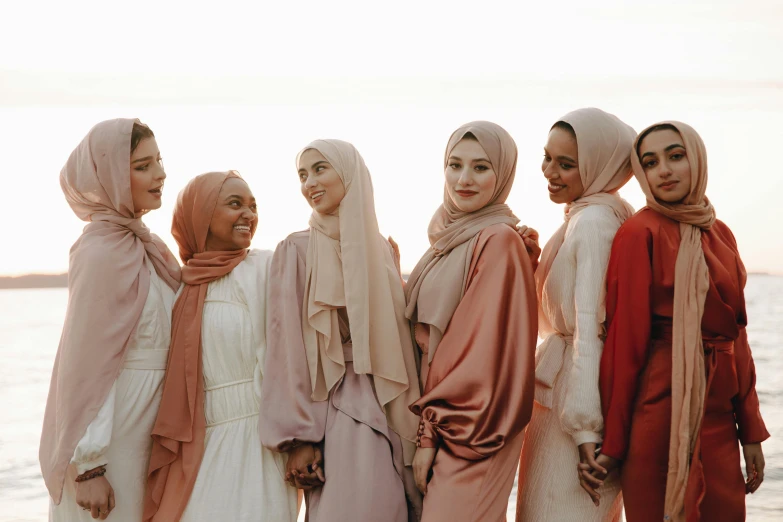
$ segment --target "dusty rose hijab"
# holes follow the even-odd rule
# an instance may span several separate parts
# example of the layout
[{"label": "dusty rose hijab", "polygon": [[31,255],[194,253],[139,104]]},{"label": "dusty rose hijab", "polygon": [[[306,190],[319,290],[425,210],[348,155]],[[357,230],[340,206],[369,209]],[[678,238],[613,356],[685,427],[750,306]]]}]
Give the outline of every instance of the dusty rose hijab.
[{"label": "dusty rose hijab", "polygon": [[677,129],[684,143],[691,171],[691,191],[681,203],[670,204],[658,201],[653,195],[637,153],[639,138],[634,142],[632,154],[633,171],[647,199],[647,205],[652,209],[680,223],[681,240],[675,266],[672,347],[672,411],[665,512],[673,522],[685,521],[685,497],[690,469],[690,456],[697,442],[703,416],[706,387],[706,380],[701,327],[705,301],[709,286],[709,273],[701,243],[701,230],[709,230],[715,221],[715,210],[705,195],[707,183],[707,166],[706,149],[698,133],[688,125],[674,121],[665,121],[649,127],[638,136],[645,136],[649,129],[662,125],[670,125]]},{"label": "dusty rose hijab", "polygon": [[495,191],[486,206],[474,212],[462,212],[454,204],[445,185],[442,205],[437,209],[430,222],[428,232],[431,246],[420,260],[409,277],[405,291],[407,300],[406,316],[413,321],[430,325],[428,356],[430,362],[464,293],[470,263],[479,233],[489,226],[504,223],[513,227],[520,221],[505,203],[514,182],[517,154],[517,147],[512,137],[499,125],[485,121],[476,121],[461,126],[450,137],[444,157],[444,170],[447,166],[449,156],[456,145],[468,134],[472,134],[485,151],[497,177]]},{"label": "dusty rose hijab", "polygon": [[[564,240],[570,218],[589,205],[606,205],[612,209],[620,224],[633,215],[634,209],[616,193],[632,176],[630,157],[633,144],[636,134],[634,130],[615,116],[596,108],[584,108],[569,113],[557,121],[568,123],[573,129],[576,136],[580,177],[584,190],[582,196],[565,206],[565,221],[547,243],[543,251],[540,263],[535,275],[538,303],[542,303],[543,289],[553,263]],[[551,332],[552,328],[547,317],[539,307],[539,329],[543,332]]]},{"label": "dusty rose hijab", "polygon": [[248,256],[248,250],[222,251],[206,251],[206,242],[210,224],[220,191],[226,179],[241,178],[236,171],[206,173],[196,177],[189,182],[179,195],[173,216],[172,233],[178,244],[182,261],[182,280],[185,285],[173,308],[171,345],[159,412],[152,432],[153,444],[150,460],[143,520],[172,521],[180,519],[188,503],[203,457],[206,428],[204,409],[204,382],[202,370],[201,339],[203,308],[209,283],[229,273]]},{"label": "dusty rose hijab", "polygon": [[76,446],[104,403],[113,384],[121,372],[127,346],[136,328],[149,292],[150,272],[145,261],[151,261],[159,277],[174,290],[178,289],[180,274],[179,265],[164,243],[145,226],[133,206],[130,183],[131,135],[135,119],[116,119],[102,122],[93,127],[69,158],[60,175],[60,183],[66,199],[76,215],[89,223],[71,249],[69,268],[69,301],[60,343],[54,365],[44,420],[39,455],[43,478],[54,502],[59,505],[67,468]]},{"label": "dusty rose hijab", "polygon": [[405,300],[400,279],[388,243],[380,234],[375,211],[371,176],[362,157],[353,145],[342,140],[315,140],[301,151],[314,149],[320,152],[334,168],[343,182],[345,195],[335,214],[327,215],[313,212],[310,221],[310,235],[306,259],[305,303],[303,309],[303,334],[311,378],[313,401],[327,400],[328,393],[345,373],[345,363],[339,327],[337,308],[345,307],[348,315],[353,349],[353,365],[355,373],[372,375],[378,401],[384,409],[390,427],[402,438],[406,466],[411,464],[415,447],[418,419],[407,407],[420,397],[414,351],[407,322],[404,316]]}]

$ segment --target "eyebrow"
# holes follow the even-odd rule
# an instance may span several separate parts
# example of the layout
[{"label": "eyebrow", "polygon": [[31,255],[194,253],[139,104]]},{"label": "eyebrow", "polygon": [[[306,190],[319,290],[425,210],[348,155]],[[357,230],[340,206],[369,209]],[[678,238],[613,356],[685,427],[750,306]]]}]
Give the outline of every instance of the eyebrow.
[{"label": "eyebrow", "polygon": [[[323,160],[319,160],[311,166],[311,169],[314,169],[322,164],[327,165],[328,167],[329,163],[327,161]],[[298,173],[306,172],[306,168],[299,168]]]},{"label": "eyebrow", "polygon": [[148,156],[146,157],[140,158],[136,160],[133,160],[132,163],[133,164],[154,159],[154,157],[152,156]]},{"label": "eyebrow", "polygon": [[577,161],[572,158],[568,156],[562,155],[558,156],[555,158],[560,161],[568,161],[572,163],[577,163]]},{"label": "eyebrow", "polygon": [[[486,162],[491,164],[490,160],[489,160],[485,158],[474,159],[475,162],[482,162],[480,161]],[[462,159],[456,156],[451,156],[450,155],[449,160],[463,161]]]},{"label": "eyebrow", "polygon": [[[672,150],[677,148],[681,148],[685,149],[684,145],[677,143],[667,146],[664,150],[664,152],[668,152]],[[641,157],[643,159],[648,156],[654,156],[655,154],[654,152],[650,151],[644,153]]]},{"label": "eyebrow", "polygon": [[[234,198],[242,200],[243,198],[242,196],[238,195],[230,195],[225,198],[225,201],[227,201]],[[254,202],[255,201],[255,197],[251,197],[250,200]]]}]

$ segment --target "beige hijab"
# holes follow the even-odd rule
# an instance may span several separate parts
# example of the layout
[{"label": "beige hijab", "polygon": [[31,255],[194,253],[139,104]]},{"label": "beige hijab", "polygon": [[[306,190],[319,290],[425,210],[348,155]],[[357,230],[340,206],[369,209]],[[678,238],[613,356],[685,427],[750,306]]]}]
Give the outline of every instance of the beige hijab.
[{"label": "beige hijab", "polygon": [[688,125],[673,121],[665,121],[649,127],[638,136],[644,136],[649,129],[661,125],[671,125],[679,131],[685,145],[691,172],[691,190],[683,202],[674,204],[660,202],[654,198],[637,153],[639,138],[634,142],[632,153],[633,170],[647,199],[647,205],[652,209],[680,223],[681,240],[675,266],[672,347],[672,413],[667,484],[665,502],[665,514],[674,522],[685,521],[685,495],[688,479],[691,454],[694,448],[703,418],[706,382],[701,326],[705,300],[709,287],[709,274],[701,243],[701,230],[709,230],[715,221],[715,210],[705,195],[707,182],[707,162],[705,146],[697,132]]},{"label": "beige hijab", "polygon": [[70,253],[69,276],[69,301],[61,338],[54,366],[44,419],[39,456],[43,476],[53,501],[59,505],[67,468],[75,448],[103,404],[122,367],[128,342],[136,328],[149,292],[150,276],[147,260],[151,261],[161,279],[176,292],[181,273],[177,261],[162,241],[148,230],[139,217],[145,212],[133,208],[130,183],[131,128],[139,120],[117,119],[96,124],[72,153],[61,172],[60,183],[66,199],[76,215],[88,223]]},{"label": "beige hijab", "polygon": [[[566,122],[573,128],[576,135],[580,178],[584,189],[582,196],[566,205],[564,222],[546,244],[535,276],[538,302],[542,302],[543,290],[553,263],[564,240],[570,218],[587,206],[598,204],[610,207],[621,224],[634,213],[633,207],[615,193],[632,177],[630,158],[633,142],[636,135],[635,130],[615,116],[596,108],[585,108],[568,113],[557,122]],[[539,331],[544,332],[552,332],[552,326],[539,306]]]},{"label": "beige hijab", "polygon": [[332,216],[313,212],[310,221],[311,230],[306,259],[306,281],[303,311],[303,333],[311,379],[313,401],[326,401],[329,392],[344,375],[346,364],[342,347],[337,309],[347,308],[353,348],[353,365],[355,373],[372,375],[377,398],[384,409],[390,426],[403,440],[405,463],[410,466],[415,448],[418,420],[407,408],[420,397],[414,352],[405,315],[405,301],[401,281],[388,244],[380,234],[375,211],[371,176],[362,157],[352,144],[338,140],[316,140],[300,151],[318,150],[336,170],[345,187],[345,195],[337,211]]},{"label": "beige hijab", "polygon": [[486,206],[479,210],[469,213],[460,211],[453,202],[444,184],[443,203],[436,211],[429,225],[428,232],[431,246],[420,260],[409,277],[406,288],[407,307],[406,316],[413,321],[430,325],[428,360],[432,360],[438,345],[464,293],[470,262],[479,233],[489,226],[502,223],[514,226],[520,221],[505,203],[513,185],[517,156],[517,147],[512,137],[499,125],[485,121],[476,121],[461,126],[450,137],[444,157],[444,170],[453,149],[467,134],[472,134],[487,154],[497,177],[494,194]]}]

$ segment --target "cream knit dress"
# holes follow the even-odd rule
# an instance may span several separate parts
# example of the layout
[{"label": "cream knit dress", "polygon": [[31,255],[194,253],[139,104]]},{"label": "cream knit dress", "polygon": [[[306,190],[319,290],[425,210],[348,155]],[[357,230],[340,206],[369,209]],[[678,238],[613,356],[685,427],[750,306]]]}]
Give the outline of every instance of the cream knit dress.
[{"label": "cream knit dress", "polygon": [[598,384],[599,368],[603,346],[605,310],[605,276],[613,238],[621,223],[609,206],[594,204],[572,213],[562,245],[553,263],[543,291],[541,310],[552,326],[553,331],[540,331],[539,335],[546,338],[536,352],[536,397],[532,418],[527,428],[520,463],[516,522],[602,522],[619,520],[622,507],[619,480],[614,472],[599,491],[601,495],[600,507],[596,507],[579,484],[577,473],[579,458],[578,445],[588,442],[601,443],[603,422]]}]

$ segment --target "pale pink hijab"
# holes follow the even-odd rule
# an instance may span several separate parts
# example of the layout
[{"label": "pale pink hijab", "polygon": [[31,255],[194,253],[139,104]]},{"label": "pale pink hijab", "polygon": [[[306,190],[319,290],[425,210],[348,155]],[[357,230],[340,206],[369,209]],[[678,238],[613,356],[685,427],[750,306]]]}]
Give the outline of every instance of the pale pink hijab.
[{"label": "pale pink hijab", "polygon": [[89,223],[70,251],[69,278],[69,301],[60,343],[54,365],[44,420],[39,455],[43,477],[53,501],[59,505],[67,469],[76,446],[104,403],[113,384],[121,371],[128,343],[136,328],[149,292],[150,272],[146,262],[150,261],[161,279],[176,292],[181,273],[177,261],[162,241],[149,230],[140,219],[141,213],[133,207],[130,184],[131,127],[139,120],[117,119],[96,124],[73,152],[61,172],[60,183],[68,203],[79,218]]},{"label": "pale pink hijab", "polygon": [[485,207],[473,212],[462,212],[454,204],[444,183],[443,204],[437,209],[429,224],[428,233],[431,246],[420,260],[409,277],[405,291],[407,300],[406,316],[413,321],[430,325],[428,349],[428,361],[432,360],[438,345],[464,293],[469,267],[478,236],[483,229],[496,224],[506,224],[513,227],[520,221],[505,203],[513,185],[517,156],[517,148],[513,139],[507,131],[498,125],[487,121],[476,121],[461,126],[450,137],[444,157],[444,170],[453,149],[468,134],[473,135],[486,153],[497,177],[494,193]]},{"label": "pale pink hijab", "polygon": [[[646,196],[648,207],[680,223],[681,239],[675,266],[672,345],[672,410],[667,483],[665,501],[665,514],[674,522],[685,522],[685,498],[690,470],[690,457],[697,442],[703,417],[706,389],[706,380],[701,325],[707,293],[709,289],[709,273],[701,243],[701,231],[710,229],[716,218],[714,209],[705,194],[707,183],[707,161],[705,145],[696,131],[684,123],[666,120],[645,129],[634,142],[632,156],[634,174]],[[690,194],[681,202],[672,204],[658,201],[653,195],[637,152],[640,139],[651,129],[662,125],[669,125],[676,128],[683,140],[690,166],[691,182]]]},{"label": "pale pink hijab", "polygon": [[310,221],[310,235],[306,258],[306,281],[302,323],[304,340],[311,379],[313,401],[327,400],[329,392],[344,375],[346,365],[339,328],[338,309],[345,306],[349,320],[353,350],[353,367],[356,374],[371,374],[378,401],[385,411],[389,425],[402,439],[406,466],[412,463],[419,418],[409,411],[408,406],[420,398],[414,351],[405,314],[405,299],[400,278],[389,245],[380,233],[375,212],[372,182],[369,171],[362,157],[353,145],[343,141],[331,139],[314,141],[302,150],[297,158],[306,150],[315,149],[323,155],[339,175],[345,189],[345,195],[336,212],[330,215],[313,212]]},{"label": "pale pink hijab", "polygon": [[[633,214],[633,208],[616,193],[633,176],[630,160],[631,151],[636,134],[634,130],[615,116],[596,108],[584,108],[569,113],[557,121],[569,124],[576,135],[578,154],[579,172],[584,191],[578,199],[566,205],[564,222],[546,244],[535,276],[538,302],[542,302],[544,287],[553,263],[564,240],[570,218],[589,205],[604,205],[610,207],[618,221],[618,226]],[[539,307],[539,329],[543,332],[551,332],[552,328],[546,316]]]}]

